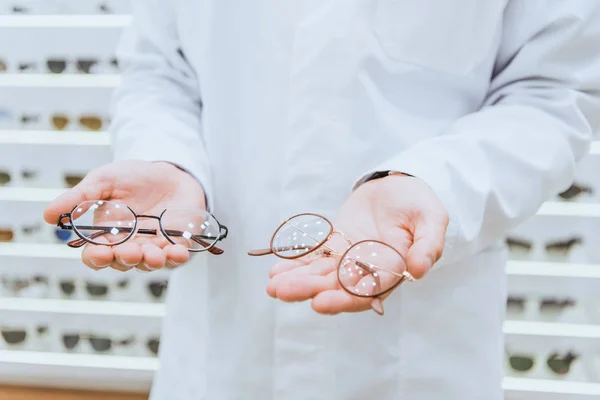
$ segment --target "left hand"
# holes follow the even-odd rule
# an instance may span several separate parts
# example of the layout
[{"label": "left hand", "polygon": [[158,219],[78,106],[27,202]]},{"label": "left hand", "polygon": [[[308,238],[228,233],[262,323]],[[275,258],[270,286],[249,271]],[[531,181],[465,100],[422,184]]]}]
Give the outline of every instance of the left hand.
[{"label": "left hand", "polygon": [[[354,191],[341,208],[333,221],[334,229],[343,232],[354,242],[361,240],[380,240],[392,246],[399,251],[406,261],[408,271],[416,279],[422,278],[440,258],[443,250],[446,231],[449,221],[448,213],[431,188],[420,179],[401,175],[392,175],[387,177],[366,182]],[[312,299],[312,307],[316,312],[324,314],[336,314],[344,312],[358,312],[372,309],[373,299],[353,296],[340,287],[337,278],[337,257],[320,257],[310,259],[285,260],[278,263],[271,269],[267,291],[270,296],[286,302],[297,302]]]}]

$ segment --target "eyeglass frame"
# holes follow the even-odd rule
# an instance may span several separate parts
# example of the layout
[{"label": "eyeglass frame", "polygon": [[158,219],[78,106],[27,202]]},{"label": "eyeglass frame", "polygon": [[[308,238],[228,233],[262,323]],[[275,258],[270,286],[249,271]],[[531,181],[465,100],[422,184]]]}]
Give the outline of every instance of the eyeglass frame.
[{"label": "eyeglass frame", "polygon": [[[74,231],[80,239],[72,240],[66,243],[69,247],[75,248],[79,248],[88,243],[95,245],[102,245],[111,247],[123,244],[137,234],[156,235],[160,231],[167,240],[172,244],[176,244],[170,237],[167,231],[173,232],[173,230],[164,230],[162,223],[162,218],[164,214],[168,209],[163,210],[159,216],[154,215],[138,214],[134,211],[129,206],[125,205],[133,215],[135,220],[133,228],[118,228],[126,231],[130,230],[129,235],[122,240],[114,243],[101,244],[93,242],[80,233],[73,222],[72,213],[79,207],[78,203],[70,212],[61,214],[58,219],[57,226],[61,229]],[[205,210],[203,211],[210,215],[216,221],[219,226],[219,234],[211,245],[202,249],[186,249],[190,252],[198,253],[207,251],[214,255],[221,255],[224,251],[215,245],[219,242],[228,236],[228,228],[220,223],[214,215]],[[139,218],[157,219],[159,225],[159,229],[147,229],[145,228],[137,229],[138,221]],[[203,239],[207,239],[201,235],[193,235],[191,239],[203,246]],[[85,227],[91,230],[101,230],[102,234],[110,232],[109,227]],[[68,217],[70,225],[66,225],[62,220]],[[195,238],[193,236],[200,236],[201,239]]]},{"label": "eyeglass frame", "polygon": [[[320,214],[312,213],[301,213],[289,217],[278,226],[271,237],[269,249],[260,249],[248,251],[248,255],[253,256],[260,256],[272,254],[280,258],[290,260],[302,258],[318,250],[324,246],[327,249],[323,251],[322,255],[329,256],[334,255],[339,257],[336,276],[339,284],[346,292],[356,297],[376,299],[394,290],[405,281],[415,281],[416,279],[407,271],[400,273],[389,271],[377,266],[376,268],[396,276],[401,275],[400,280],[389,288],[375,295],[364,295],[355,293],[349,290],[341,281],[339,274],[339,270],[343,261],[346,257],[348,252],[357,245],[365,242],[378,243],[390,248],[396,252],[401,259],[405,261],[403,256],[392,246],[382,241],[376,240],[363,240],[355,242],[349,239],[347,235],[342,232],[335,229],[332,222],[326,217]],[[304,216],[313,216],[323,219],[330,227],[331,231],[328,236],[307,252],[293,256],[282,256],[276,251],[273,246],[276,234],[292,219]],[[341,254],[325,244],[336,234],[340,234],[349,246],[342,254]],[[363,266],[359,265],[360,261],[354,260],[360,268],[367,269],[370,274],[372,272]]]}]

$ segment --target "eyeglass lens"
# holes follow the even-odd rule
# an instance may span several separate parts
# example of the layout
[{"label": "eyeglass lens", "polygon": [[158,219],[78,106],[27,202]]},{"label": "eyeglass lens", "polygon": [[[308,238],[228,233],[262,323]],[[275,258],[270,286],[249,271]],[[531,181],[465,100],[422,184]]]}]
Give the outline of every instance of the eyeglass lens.
[{"label": "eyeglass lens", "polygon": [[352,294],[367,297],[374,297],[389,291],[399,284],[404,278],[404,274],[407,268],[404,259],[395,249],[388,245],[374,241],[364,241],[355,244],[347,250],[340,261],[338,272],[338,278],[341,285]]},{"label": "eyeglass lens", "polygon": [[131,236],[136,225],[136,218],[132,211],[126,206],[117,202],[93,201],[87,201],[78,205],[76,209],[71,213],[74,230],[82,237],[91,243],[96,244],[117,244],[125,241]]},{"label": "eyeglass lens", "polygon": [[3,329],[1,333],[2,333],[2,336],[6,343],[11,344],[19,344],[25,341],[27,334],[28,333],[24,330],[20,329],[11,330],[13,329]]},{"label": "eyeglass lens", "polygon": [[314,214],[302,214],[291,218],[282,224],[275,233],[272,240],[271,245],[274,254],[280,257],[289,259],[302,257],[323,244],[333,231],[332,225],[322,217]]},{"label": "eyeglass lens", "polygon": [[509,356],[509,362],[512,368],[516,371],[521,372],[525,372],[531,370],[534,364],[534,360],[532,357],[524,356]]},{"label": "eyeglass lens", "polygon": [[6,172],[0,171],[0,186],[4,185],[10,182],[11,179],[10,174],[9,174]]}]

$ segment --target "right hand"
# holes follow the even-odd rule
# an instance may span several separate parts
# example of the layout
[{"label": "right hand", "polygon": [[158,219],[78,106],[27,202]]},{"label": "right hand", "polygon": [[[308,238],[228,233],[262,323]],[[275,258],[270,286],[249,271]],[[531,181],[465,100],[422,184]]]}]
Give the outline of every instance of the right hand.
[{"label": "right hand", "polygon": [[[167,207],[195,208],[206,209],[205,197],[201,186],[194,177],[171,164],[164,162],[130,161],[118,161],[94,169],[76,186],[65,193],[48,205],[44,213],[45,222],[55,225],[60,215],[69,212],[78,204],[88,200],[118,201],[132,208],[137,214],[158,215]],[[135,268],[145,271],[149,271],[165,267],[173,268],[189,260],[189,252],[184,246],[171,244],[159,236],[149,238],[142,235],[136,235],[124,243],[114,247],[98,245],[86,244],[82,253],[82,262],[94,270],[110,267],[123,271]],[[146,223],[157,223],[153,219]]]}]

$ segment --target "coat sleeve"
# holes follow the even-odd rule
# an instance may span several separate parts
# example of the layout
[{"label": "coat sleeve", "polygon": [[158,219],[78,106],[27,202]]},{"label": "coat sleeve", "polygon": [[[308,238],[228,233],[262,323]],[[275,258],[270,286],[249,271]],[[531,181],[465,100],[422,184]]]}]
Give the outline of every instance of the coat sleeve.
[{"label": "coat sleeve", "polygon": [[169,0],[145,0],[133,2],[133,21],[123,34],[116,53],[122,73],[121,85],[114,92],[111,107],[111,125],[109,129],[112,137],[114,158],[118,160],[129,159],[152,161],[165,161],[174,164],[190,173],[200,182],[209,198],[211,190],[209,158],[202,137],[201,114],[202,107],[198,81],[193,70],[184,56],[176,27],[174,4]]},{"label": "coat sleeve", "polygon": [[600,124],[600,1],[594,0],[518,0],[510,2],[505,14],[503,39],[491,85],[484,105],[479,111],[461,118],[440,136],[422,141],[377,167],[375,171],[394,170],[414,175],[430,185],[447,209],[450,218],[443,255],[436,267],[453,263],[487,248],[502,238],[508,231],[535,214],[542,203],[568,187],[574,178],[576,162],[588,153],[593,134]]}]

